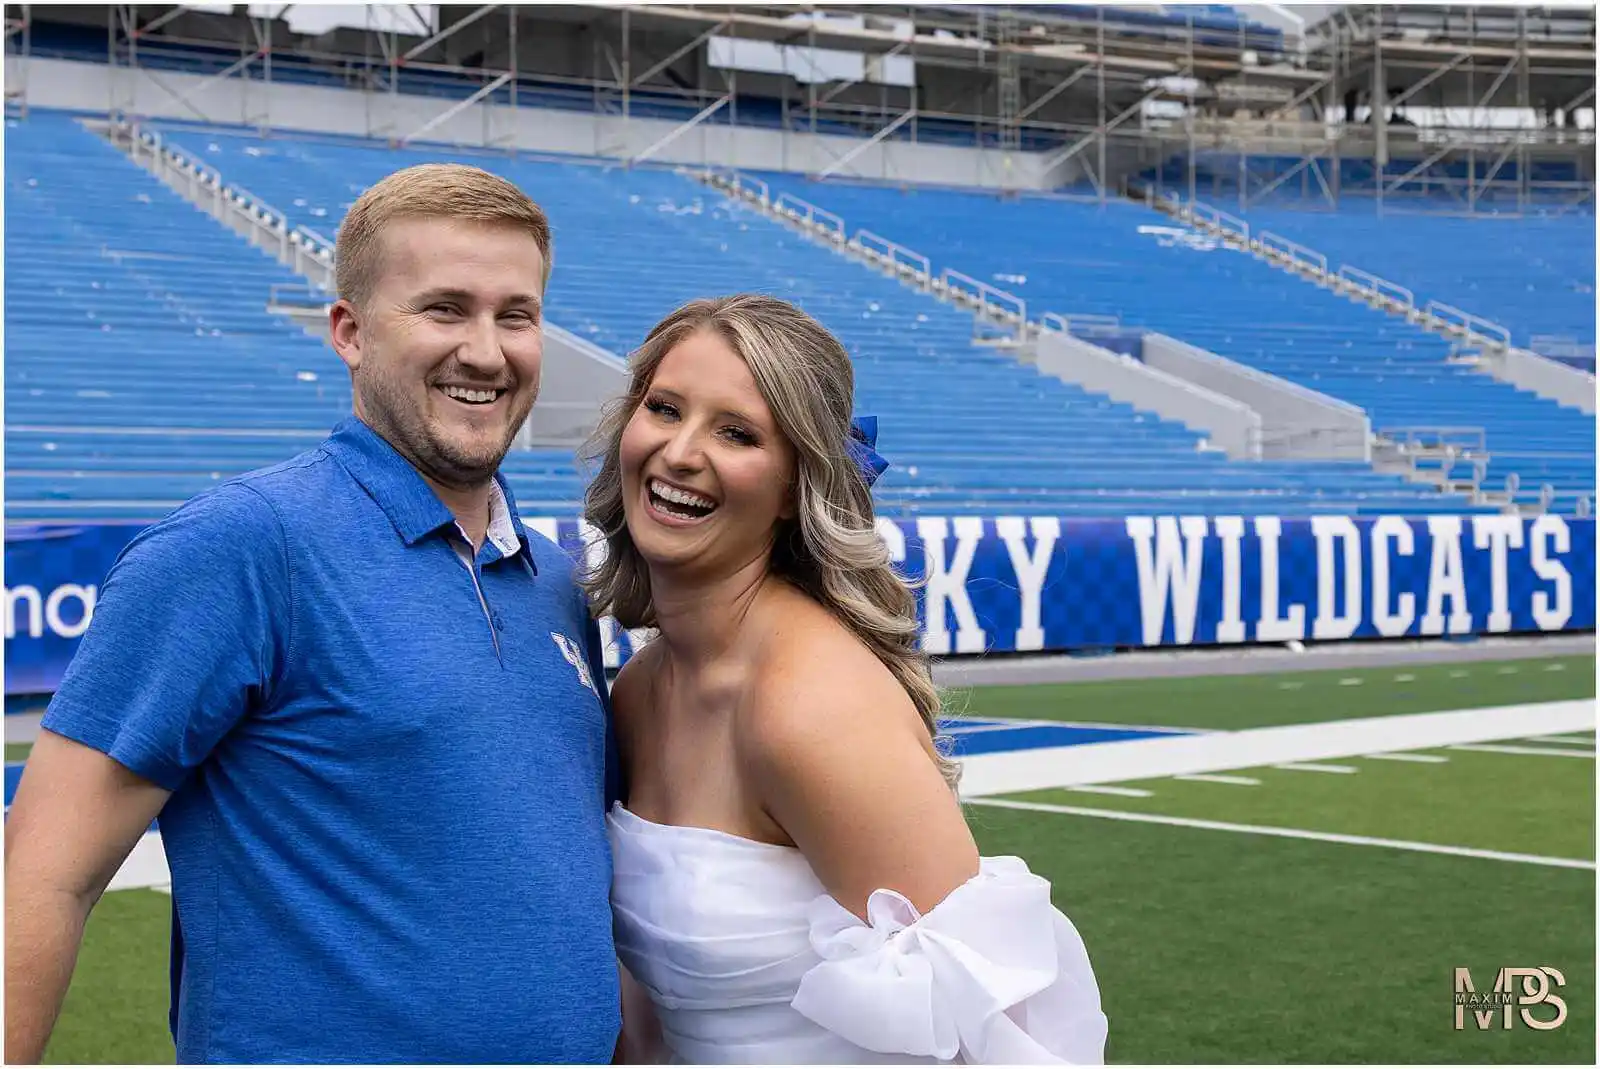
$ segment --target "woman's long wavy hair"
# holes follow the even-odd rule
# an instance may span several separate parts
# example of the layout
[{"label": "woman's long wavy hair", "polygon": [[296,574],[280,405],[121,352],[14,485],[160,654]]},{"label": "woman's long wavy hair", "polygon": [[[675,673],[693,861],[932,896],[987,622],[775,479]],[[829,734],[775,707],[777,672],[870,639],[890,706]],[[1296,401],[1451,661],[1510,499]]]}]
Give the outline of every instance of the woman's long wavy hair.
[{"label": "woman's long wavy hair", "polygon": [[853,367],[844,346],[818,322],[790,303],[766,295],[744,294],[690,302],[658,324],[633,356],[629,391],[609,407],[585,450],[600,466],[586,493],[585,517],[607,542],[604,560],[588,570],[584,584],[597,615],[610,614],[627,629],[656,626],[647,567],[632,542],[625,519],[620,447],[623,432],[643,400],[662,358],[678,344],[702,330],[716,333],[746,363],[774,419],[796,453],[795,518],[781,521],[775,535],[769,569],[818,601],[874,652],[906,690],[933,739],[941,772],[953,789],[957,781],[957,765],[946,757],[937,729],[941,703],[925,654],[920,652],[913,585],[893,569],[886,545],[876,531],[870,490],[847,446],[853,407]]}]

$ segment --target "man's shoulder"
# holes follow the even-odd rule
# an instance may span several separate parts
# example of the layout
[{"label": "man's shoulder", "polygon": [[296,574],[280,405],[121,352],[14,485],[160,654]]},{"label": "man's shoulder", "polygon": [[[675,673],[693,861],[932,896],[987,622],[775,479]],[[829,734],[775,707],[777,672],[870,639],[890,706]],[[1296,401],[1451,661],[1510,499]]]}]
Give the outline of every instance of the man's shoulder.
[{"label": "man's shoulder", "polygon": [[188,500],[149,528],[148,535],[200,539],[216,537],[236,544],[253,539],[278,540],[283,536],[283,517],[317,497],[315,483],[326,477],[319,468],[328,455],[314,448],[280,463],[233,476]]},{"label": "man's shoulder", "polygon": [[239,474],[219,485],[218,490],[226,490],[243,497],[253,497],[281,513],[291,513],[325,504],[327,500],[321,494],[331,483],[347,479],[346,474],[322,442],[285,460]]}]

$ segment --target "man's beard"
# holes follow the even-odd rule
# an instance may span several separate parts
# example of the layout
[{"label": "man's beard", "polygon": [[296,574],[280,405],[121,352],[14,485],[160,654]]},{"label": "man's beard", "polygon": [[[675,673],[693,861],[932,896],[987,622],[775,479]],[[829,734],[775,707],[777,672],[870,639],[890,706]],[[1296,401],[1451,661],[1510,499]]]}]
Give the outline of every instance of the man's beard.
[{"label": "man's beard", "polygon": [[524,411],[510,421],[505,434],[498,444],[485,447],[465,447],[447,435],[434,433],[424,408],[415,405],[384,376],[357,374],[355,386],[362,402],[363,415],[366,422],[425,475],[443,485],[459,488],[479,486],[493,477],[525,421],[532,404],[531,400],[525,403]]}]

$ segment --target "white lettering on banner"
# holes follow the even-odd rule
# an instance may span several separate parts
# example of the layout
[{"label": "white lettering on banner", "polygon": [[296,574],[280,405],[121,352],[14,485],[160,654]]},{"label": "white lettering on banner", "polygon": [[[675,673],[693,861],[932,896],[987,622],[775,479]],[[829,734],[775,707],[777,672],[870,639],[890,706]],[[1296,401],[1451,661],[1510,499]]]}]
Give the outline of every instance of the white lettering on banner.
[{"label": "white lettering on banner", "polygon": [[559,538],[558,521],[551,517],[539,517],[523,520],[524,527],[542,536],[555,544],[560,545]]},{"label": "white lettering on banner", "polygon": [[[1041,622],[1041,607],[1042,591],[1052,552],[1061,532],[1061,520],[1051,517],[1034,517],[1026,521],[1021,517],[1002,517],[995,520],[998,533],[1006,545],[1012,566],[1017,577],[1021,603],[1021,622],[1015,638],[1015,649],[1019,652],[1044,649],[1044,633]],[[1027,531],[1030,527],[1035,544],[1031,556],[1026,545]]]},{"label": "white lettering on banner", "polygon": [[25,633],[30,637],[37,638],[42,636],[44,627],[43,618],[43,602],[39,590],[32,586],[25,585],[14,588],[6,587],[5,592],[5,605],[6,617],[4,635],[8,641],[16,636],[16,610],[19,605],[25,605],[28,612],[28,622]]},{"label": "white lettering on banner", "polygon": [[[598,569],[607,557],[609,547],[600,530],[581,518],[578,523],[578,536],[585,568],[592,570]],[[604,668],[619,668],[623,660],[619,640],[619,625],[613,616],[607,615],[597,620]],[[649,629],[633,629],[626,632],[630,655],[640,649],[654,633]],[[542,525],[534,526],[540,521],[530,521],[528,525],[554,539]],[[555,520],[549,520],[550,530],[554,530]]]},{"label": "white lettering on banner", "polygon": [[1536,591],[1531,598],[1531,614],[1537,626],[1544,630],[1553,631],[1562,629],[1570,618],[1572,607],[1572,586],[1570,572],[1561,562],[1550,558],[1546,540],[1550,536],[1554,541],[1554,552],[1565,555],[1571,550],[1571,530],[1561,517],[1551,514],[1543,514],[1533,521],[1530,532],[1532,570],[1540,578],[1553,584],[1555,589],[1554,600],[1544,591]]},{"label": "white lettering on banner", "polygon": [[1222,616],[1218,623],[1215,636],[1218,643],[1241,643],[1245,641],[1246,631],[1242,616],[1242,541],[1245,529],[1243,517],[1223,516],[1215,519],[1212,525],[1222,544],[1223,575]]},{"label": "white lettering on banner", "polygon": [[[1360,533],[1355,523],[1349,516],[1318,516],[1312,517],[1312,530],[1317,544],[1317,609],[1312,631],[1315,640],[1338,640],[1353,637],[1362,622],[1362,562]],[[1336,541],[1343,544],[1344,580],[1343,615],[1335,612],[1335,581],[1336,565],[1333,546]]]},{"label": "white lettering on banner", "polygon": [[906,558],[906,541],[904,531],[895,521],[884,517],[880,517],[875,520],[875,529],[887,546],[891,564],[902,564]]},{"label": "white lettering on banner", "polygon": [[1471,631],[1472,619],[1465,588],[1465,574],[1461,551],[1461,516],[1427,516],[1432,545],[1428,591],[1427,611],[1423,615],[1420,627],[1421,634],[1437,636],[1444,634],[1447,626],[1443,606],[1447,598],[1451,601],[1452,611],[1447,624],[1451,634],[1465,634]]},{"label": "white lettering on banner", "polygon": [[[1141,600],[1142,636],[1145,646],[1161,644],[1168,604],[1172,606],[1174,642],[1183,646],[1192,643],[1195,631],[1204,546],[1208,525],[1205,516],[1171,517],[1130,516],[1125,519],[1125,529],[1134,542]],[[1181,531],[1183,542],[1180,549],[1179,536]]]},{"label": "white lettering on banner", "polygon": [[1512,625],[1512,616],[1509,606],[1508,573],[1508,549],[1521,549],[1523,545],[1523,520],[1519,515],[1473,516],[1474,545],[1478,550],[1489,549],[1491,554],[1491,610],[1486,621],[1486,630],[1490,632],[1509,632]]},{"label": "white lettering on banner", "polygon": [[[68,583],[54,588],[43,599],[38,588],[28,585],[5,588],[5,640],[17,638],[17,608],[25,605],[27,612],[26,637],[39,640],[47,632],[66,639],[77,639],[87,631],[93,615],[98,593],[97,586]],[[76,619],[69,622],[63,615],[63,607],[69,600],[77,603]]]},{"label": "white lettering on banner", "polygon": [[1300,604],[1290,603],[1286,616],[1280,616],[1280,572],[1279,539],[1281,535],[1281,520],[1276,517],[1256,517],[1254,523],[1260,543],[1260,581],[1261,611],[1256,630],[1256,640],[1264,642],[1279,642],[1305,639],[1305,607]]},{"label": "white lettering on banner", "polygon": [[[916,522],[919,536],[923,544],[925,564],[924,577],[925,620],[922,643],[924,652],[935,655],[984,652],[987,639],[978,621],[966,589],[967,576],[977,548],[983,537],[983,523],[979,517],[934,518],[919,517]],[[957,632],[953,651],[945,616],[946,602],[956,616]],[[946,567],[945,543],[952,526],[957,540],[954,554]]]},{"label": "white lettering on banner", "polygon": [[1372,525],[1370,535],[1372,567],[1372,616],[1375,628],[1381,636],[1392,638],[1404,636],[1409,630],[1415,618],[1416,600],[1414,593],[1407,592],[1400,594],[1396,603],[1399,609],[1391,614],[1390,605],[1392,595],[1389,548],[1388,543],[1392,538],[1397,544],[1397,552],[1406,557],[1414,554],[1414,536],[1411,526],[1402,517],[1389,515],[1378,518]]}]

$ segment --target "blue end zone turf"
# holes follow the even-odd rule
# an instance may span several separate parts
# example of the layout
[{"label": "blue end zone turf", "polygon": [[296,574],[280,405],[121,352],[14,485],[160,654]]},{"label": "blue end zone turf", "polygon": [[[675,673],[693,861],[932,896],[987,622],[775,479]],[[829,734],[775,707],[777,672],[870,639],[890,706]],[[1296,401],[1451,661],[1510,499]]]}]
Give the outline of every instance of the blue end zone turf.
[{"label": "blue end zone turf", "polygon": [[1188,732],[1044,725],[1030,725],[1011,728],[951,734],[954,757],[1053,747],[1073,746],[1184,734]]}]

